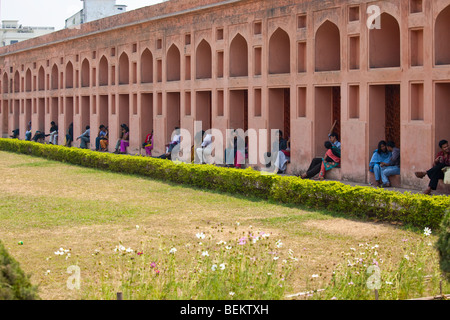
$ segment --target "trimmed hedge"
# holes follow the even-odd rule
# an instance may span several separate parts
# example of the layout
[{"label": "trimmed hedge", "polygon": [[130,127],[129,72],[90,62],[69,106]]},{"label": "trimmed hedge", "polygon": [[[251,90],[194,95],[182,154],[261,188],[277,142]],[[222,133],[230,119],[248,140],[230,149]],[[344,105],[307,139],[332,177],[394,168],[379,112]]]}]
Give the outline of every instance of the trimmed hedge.
[{"label": "trimmed hedge", "polygon": [[442,222],[441,228],[438,241],[436,244],[439,254],[440,263],[440,267],[444,274],[445,274],[449,282],[450,280],[450,209],[449,209]]},{"label": "trimmed hedge", "polygon": [[50,145],[12,139],[0,139],[0,150],[15,152],[97,169],[145,176],[159,180],[169,181],[205,189],[238,194],[290,204],[300,204],[315,208],[322,208],[346,213],[350,216],[367,218],[385,221],[400,221],[422,228],[427,227],[437,231],[445,214],[446,209],[450,207],[450,196],[429,196],[420,194],[402,193],[381,189],[346,185],[336,181],[320,181],[304,180],[297,177],[283,176],[265,174],[250,168],[244,170],[204,165],[177,163],[167,160],[138,156],[122,155],[98,152],[89,150]]},{"label": "trimmed hedge", "polygon": [[25,275],[25,274],[20,267],[18,262],[12,257],[8,253],[0,240],[0,300],[40,300],[39,296],[37,294],[37,287],[32,285],[29,280],[29,276]]}]

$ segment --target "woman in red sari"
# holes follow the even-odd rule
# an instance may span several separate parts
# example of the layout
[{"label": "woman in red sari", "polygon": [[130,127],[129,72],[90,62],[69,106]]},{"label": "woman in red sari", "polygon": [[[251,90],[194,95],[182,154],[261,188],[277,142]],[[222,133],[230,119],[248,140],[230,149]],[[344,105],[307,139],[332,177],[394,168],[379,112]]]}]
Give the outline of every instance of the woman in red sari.
[{"label": "woman in red sari", "polygon": [[325,154],[324,158],[322,158],[322,162],[321,169],[319,175],[319,180],[324,180],[325,178],[326,171],[328,171],[335,167],[339,166],[340,164],[340,151],[338,148],[334,147],[330,141],[326,141],[324,145],[327,150]]}]

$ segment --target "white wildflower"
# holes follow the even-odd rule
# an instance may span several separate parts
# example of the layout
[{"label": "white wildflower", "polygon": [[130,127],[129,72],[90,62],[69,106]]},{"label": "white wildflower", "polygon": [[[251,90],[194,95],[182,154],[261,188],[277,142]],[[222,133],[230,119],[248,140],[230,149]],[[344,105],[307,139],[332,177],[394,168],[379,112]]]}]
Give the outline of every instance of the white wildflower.
[{"label": "white wildflower", "polygon": [[432,233],[430,228],[426,227],[425,227],[424,231],[424,235],[426,236],[430,236],[431,234]]},{"label": "white wildflower", "polygon": [[212,271],[216,271],[217,267],[217,266],[215,263],[213,266],[212,264],[212,268],[211,266]]},{"label": "white wildflower", "polygon": [[201,233],[197,233],[196,236],[196,237],[200,239],[204,239],[205,237],[205,235],[202,231]]},{"label": "white wildflower", "polygon": [[203,251],[202,254],[202,256],[209,256],[209,255],[208,251]]},{"label": "white wildflower", "polygon": [[226,266],[225,267],[225,263],[223,263],[219,265],[220,269],[223,270],[224,270]]},{"label": "white wildflower", "polygon": [[178,250],[176,248],[172,248],[171,250],[170,248],[169,254],[176,254],[174,253]]},{"label": "white wildflower", "polygon": [[277,248],[281,248],[283,245],[284,244],[280,241],[282,240],[278,240],[276,243]]}]

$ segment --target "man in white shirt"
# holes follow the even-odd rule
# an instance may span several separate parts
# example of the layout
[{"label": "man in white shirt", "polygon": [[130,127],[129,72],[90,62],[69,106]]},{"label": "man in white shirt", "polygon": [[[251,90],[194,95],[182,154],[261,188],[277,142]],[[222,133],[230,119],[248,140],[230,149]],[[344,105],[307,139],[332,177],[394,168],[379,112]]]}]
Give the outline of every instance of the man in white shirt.
[{"label": "man in white shirt", "polygon": [[212,163],[211,157],[212,151],[212,136],[209,132],[204,138],[201,147],[197,148],[196,150],[198,158],[199,159],[201,164],[206,163]]}]

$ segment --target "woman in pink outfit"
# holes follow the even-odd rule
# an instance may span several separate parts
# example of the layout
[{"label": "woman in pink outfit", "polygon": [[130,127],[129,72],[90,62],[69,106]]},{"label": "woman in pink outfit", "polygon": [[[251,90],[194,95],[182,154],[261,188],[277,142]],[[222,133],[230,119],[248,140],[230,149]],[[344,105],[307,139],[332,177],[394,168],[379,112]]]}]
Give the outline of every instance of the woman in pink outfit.
[{"label": "woman in pink outfit", "polygon": [[129,145],[129,128],[126,126],[125,126],[121,129],[123,130],[123,134],[120,145],[120,152],[124,154],[126,153],[126,149]]}]

